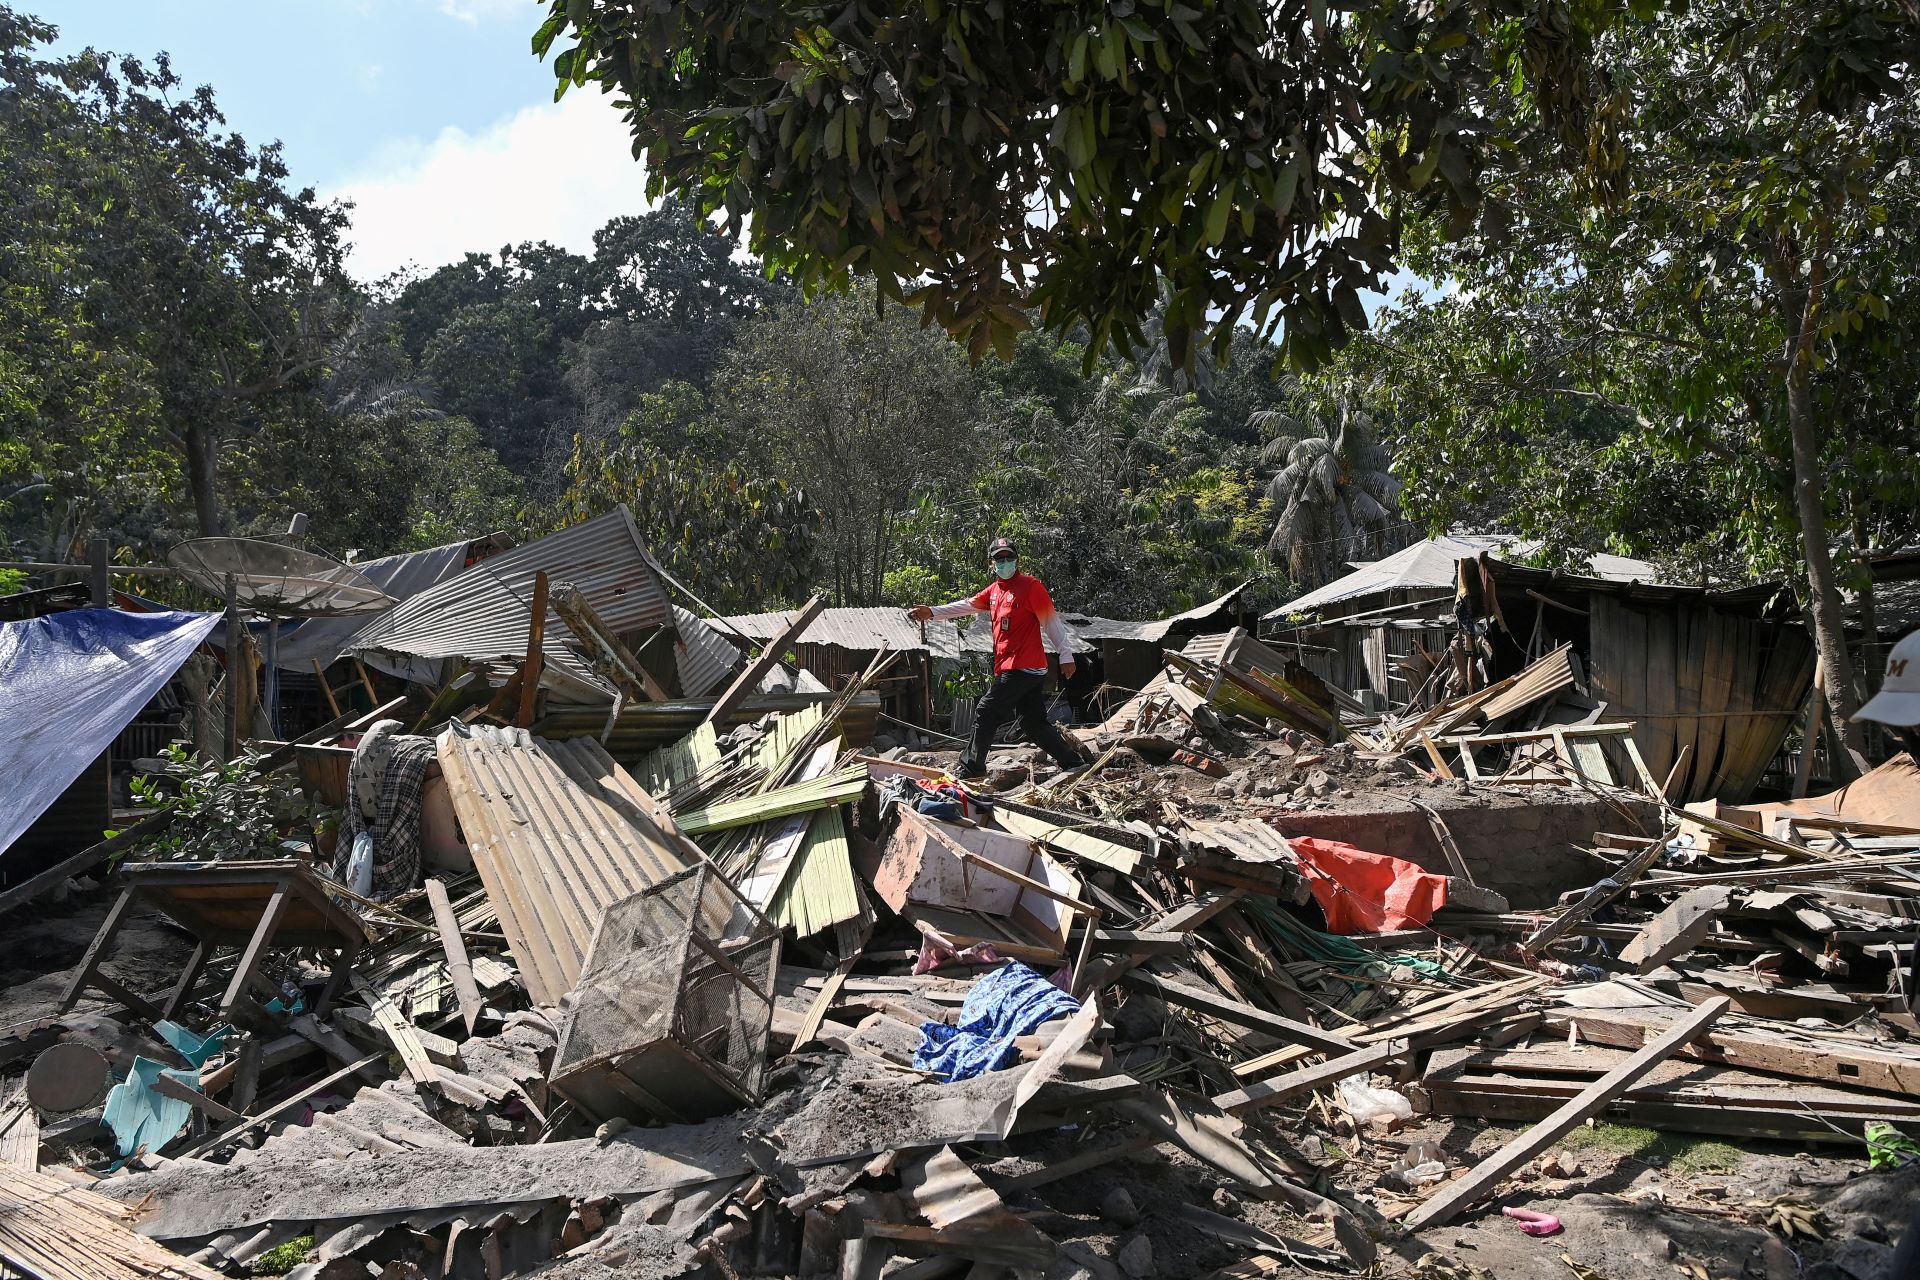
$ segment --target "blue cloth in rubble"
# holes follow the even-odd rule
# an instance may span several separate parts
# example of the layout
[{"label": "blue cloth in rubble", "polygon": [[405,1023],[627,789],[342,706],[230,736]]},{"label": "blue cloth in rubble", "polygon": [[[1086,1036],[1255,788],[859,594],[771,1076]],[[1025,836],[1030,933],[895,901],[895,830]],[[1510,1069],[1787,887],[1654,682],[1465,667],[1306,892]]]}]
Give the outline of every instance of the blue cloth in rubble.
[{"label": "blue cloth in rubble", "polygon": [[1010,1065],[1015,1055],[1014,1039],[1029,1034],[1052,1018],[1068,1016],[1080,1010],[1080,1002],[1025,965],[1011,963],[978,979],[965,998],[957,1027],[934,1022],[922,1024],[923,1039],[914,1056],[913,1065],[950,1081],[963,1080]]}]

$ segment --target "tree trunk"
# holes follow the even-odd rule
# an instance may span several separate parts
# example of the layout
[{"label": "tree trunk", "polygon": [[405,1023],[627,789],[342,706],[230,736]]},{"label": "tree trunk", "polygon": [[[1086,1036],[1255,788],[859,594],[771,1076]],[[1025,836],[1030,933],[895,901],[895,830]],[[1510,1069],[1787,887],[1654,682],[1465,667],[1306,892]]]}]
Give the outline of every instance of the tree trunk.
[{"label": "tree trunk", "polygon": [[1796,285],[1793,268],[1777,264],[1790,324],[1786,352],[1786,391],[1792,451],[1795,502],[1802,534],[1808,585],[1808,601],[1817,649],[1825,672],[1825,691],[1840,750],[1834,752],[1835,773],[1844,773],[1850,763],[1856,773],[1865,771],[1859,728],[1851,719],[1856,708],[1851,658],[1847,648],[1841,597],[1834,573],[1826,523],[1824,485],[1810,387],[1814,341],[1827,268],[1824,232],[1810,257],[1805,286]]},{"label": "tree trunk", "polygon": [[207,426],[189,423],[184,433],[188,479],[200,534],[204,537],[219,536],[222,531],[222,521],[219,508],[213,443]]}]

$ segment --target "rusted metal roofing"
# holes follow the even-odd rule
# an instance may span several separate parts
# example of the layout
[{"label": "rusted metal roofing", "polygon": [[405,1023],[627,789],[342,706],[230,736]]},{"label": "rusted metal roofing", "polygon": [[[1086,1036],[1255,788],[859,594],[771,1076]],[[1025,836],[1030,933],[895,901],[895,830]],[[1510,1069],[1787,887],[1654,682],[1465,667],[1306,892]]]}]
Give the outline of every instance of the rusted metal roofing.
[{"label": "rusted metal roofing", "polygon": [[593,738],[555,742],[529,736],[525,730],[481,726],[451,728],[438,738],[437,752],[452,802],[482,880],[529,991],[537,1004],[555,1004],[575,983],[605,908],[682,870],[699,857],[699,850],[654,821],[654,802]]},{"label": "rusted metal roofing", "polygon": [[[346,652],[486,660],[524,658],[536,573],[544,569],[552,584],[570,583],[580,590],[599,617],[616,633],[629,633],[671,625],[673,617],[663,583],[624,505],[609,513],[490,558],[408,599],[359,630],[344,646]],[[551,608],[545,623],[543,649],[546,659],[580,684],[610,699],[613,691],[573,652],[571,631]]]}]

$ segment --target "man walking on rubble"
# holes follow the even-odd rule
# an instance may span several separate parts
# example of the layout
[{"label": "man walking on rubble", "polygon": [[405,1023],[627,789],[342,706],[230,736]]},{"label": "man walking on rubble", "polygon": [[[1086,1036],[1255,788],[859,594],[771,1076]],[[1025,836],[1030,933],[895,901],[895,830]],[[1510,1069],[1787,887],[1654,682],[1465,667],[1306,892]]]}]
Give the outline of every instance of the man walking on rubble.
[{"label": "man walking on rubble", "polygon": [[1075,769],[1084,763],[1079,751],[1047,717],[1043,689],[1048,672],[1043,636],[1057,650],[1062,681],[1071,679],[1075,668],[1068,629],[1055,610],[1045,584],[1020,570],[1017,547],[1010,539],[997,539],[988,552],[995,580],[973,596],[938,606],[916,605],[909,611],[913,620],[954,619],[981,612],[991,616],[994,682],[978,704],[970,738],[958,775],[961,779],[983,778],[988,754],[998,729],[1016,715],[1029,738],[1064,768]]}]

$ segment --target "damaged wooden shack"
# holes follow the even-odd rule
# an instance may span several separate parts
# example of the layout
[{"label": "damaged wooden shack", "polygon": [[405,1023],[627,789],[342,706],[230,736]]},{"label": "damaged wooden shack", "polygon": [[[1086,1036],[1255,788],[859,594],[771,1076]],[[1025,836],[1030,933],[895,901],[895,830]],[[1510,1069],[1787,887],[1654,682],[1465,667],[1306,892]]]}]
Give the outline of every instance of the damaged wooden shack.
[{"label": "damaged wooden shack", "polygon": [[[1686,771],[1661,769],[1601,664],[1571,660],[1604,641],[1563,629],[1470,655],[1465,685],[1375,710],[1242,629],[1164,644],[1140,688],[1076,734],[1093,763],[1066,773],[1017,743],[996,752],[993,786],[956,782],[953,752],[871,746],[894,657],[884,646],[831,680],[785,666],[817,603],[762,644],[719,642],[619,523],[508,551],[414,596],[350,638],[347,649],[439,664],[403,694],[286,745],[254,744],[256,769],[293,772],[344,816],[333,844],[289,830],[280,858],[182,863],[138,848],[102,880],[102,924],[46,1009],[0,1028],[0,1262],[43,1280],[248,1272],[310,1277],[1156,1275],[1365,1274],[1484,1249],[1553,1269],[1630,1229],[1584,1208],[1618,1171],[1572,1145],[1591,1122],[1777,1142],[1838,1172],[1826,1200],[1663,1194],[1661,1222],[1712,1221],[1722,1257],[1679,1257],[1710,1276],[1762,1268],[1786,1238],[1807,1258],[1854,1257],[1875,1244],[1837,1206],[1920,1186],[1920,1029],[1906,956],[1920,919],[1920,787],[1901,757],[1844,791],[1780,806],[1687,808]],[[123,950],[138,919],[161,919],[179,954],[163,971]],[[1517,627],[1499,572],[1460,635],[1477,645],[1495,608]]]}]

